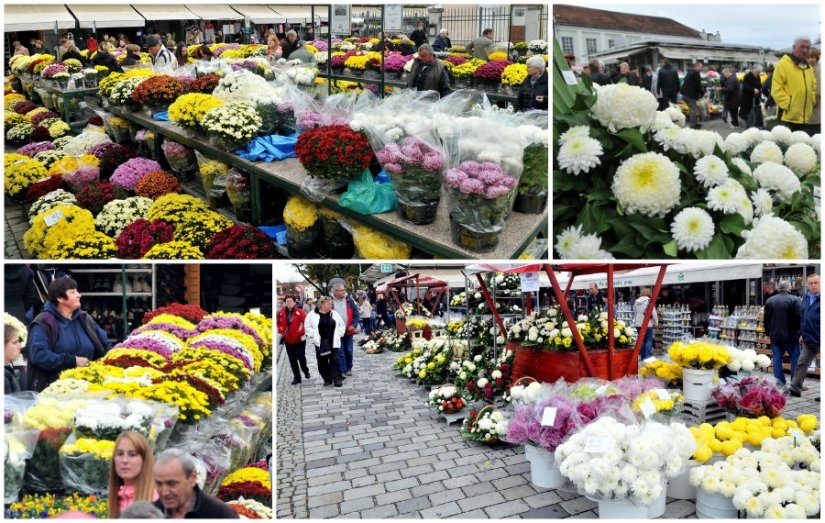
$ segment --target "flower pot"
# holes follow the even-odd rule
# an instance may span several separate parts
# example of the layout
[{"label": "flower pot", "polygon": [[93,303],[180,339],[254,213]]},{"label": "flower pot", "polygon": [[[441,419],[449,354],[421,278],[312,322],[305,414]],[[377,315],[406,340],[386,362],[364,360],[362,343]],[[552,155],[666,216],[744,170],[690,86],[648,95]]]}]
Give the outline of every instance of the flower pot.
[{"label": "flower pot", "polygon": [[648,507],[648,519],[654,519],[659,518],[663,516],[666,510],[667,494],[667,490],[668,482],[667,478],[663,478],[662,483],[662,492],[658,499]]},{"label": "flower pot", "polygon": [[528,444],[525,447],[525,454],[528,460],[531,464],[531,481],[535,486],[543,488],[559,488],[566,482],[566,478],[560,473],[558,464],[555,459],[554,453],[543,448]]},{"label": "flower pot", "polygon": [[398,210],[399,214],[404,220],[417,225],[422,225],[429,224],[435,221],[438,207],[439,201],[420,204],[404,203],[398,199]]},{"label": "flower pot", "polygon": [[713,378],[716,374],[716,370],[702,370],[683,368],[683,390],[686,401],[699,403],[711,400],[711,391],[713,387]]},{"label": "flower pot", "polygon": [[697,490],[696,505],[696,514],[699,519],[736,519],[738,512],[734,506],[731,498],[726,497],[719,494],[709,494],[701,488]]},{"label": "flower pot", "polygon": [[692,469],[699,465],[699,463],[695,461],[689,461],[680,474],[668,480],[667,497],[678,499],[691,500],[696,499],[697,493],[697,488],[690,484],[689,479],[689,475]]},{"label": "flower pot", "polygon": [[[587,349],[593,366],[593,372],[592,376],[588,373],[582,353],[578,351],[563,352],[543,351],[539,349],[527,348],[517,348],[513,364],[512,379],[515,380],[523,376],[529,376],[534,378],[538,381],[552,383],[563,377],[568,382],[574,382],[585,377],[595,377],[603,379],[616,379],[625,375],[633,353],[633,349],[614,349],[613,354],[612,373],[609,369],[608,363],[609,355],[606,349]],[[631,375],[637,371],[634,364],[630,370]]]},{"label": "flower pot", "polygon": [[634,505],[630,500],[615,500],[609,501],[593,500],[598,502],[598,507],[599,519],[626,519],[630,520],[641,519],[648,519],[649,508],[645,506]]},{"label": "flower pot", "polygon": [[500,229],[492,232],[486,232],[476,231],[455,221],[451,218],[450,224],[451,230],[451,234],[453,242],[465,249],[476,252],[487,252],[493,250],[498,245],[499,239]]},{"label": "flower pot", "polygon": [[513,210],[520,213],[529,214],[540,214],[544,213],[547,203],[547,195],[518,194],[515,199]]},{"label": "flower pot", "polygon": [[217,210],[225,205],[226,201],[226,191],[223,189],[211,189],[206,191],[207,201],[209,208],[213,210]]}]

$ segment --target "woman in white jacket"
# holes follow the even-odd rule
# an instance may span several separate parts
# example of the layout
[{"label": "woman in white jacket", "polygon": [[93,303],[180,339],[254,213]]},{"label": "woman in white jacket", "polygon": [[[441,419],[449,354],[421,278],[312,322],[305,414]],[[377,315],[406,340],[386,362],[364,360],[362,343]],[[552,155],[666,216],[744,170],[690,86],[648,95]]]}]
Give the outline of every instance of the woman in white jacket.
[{"label": "woman in white jacket", "polygon": [[304,324],[307,344],[312,344],[315,348],[319,372],[324,380],[324,386],[334,385],[336,387],[342,387],[342,376],[339,363],[339,352],[341,345],[341,339],[345,333],[346,327],[345,322],[337,312],[333,310],[332,299],[328,297],[324,297],[318,300],[317,308],[308,314]]},{"label": "woman in white jacket", "polygon": [[651,289],[648,287],[642,287],[640,293],[640,297],[635,301],[633,306],[635,323],[636,328],[639,332],[638,336],[644,336],[639,358],[643,361],[653,355],[654,328],[657,324],[657,310],[653,310],[647,329],[645,333],[640,332],[645,313],[651,298]]}]

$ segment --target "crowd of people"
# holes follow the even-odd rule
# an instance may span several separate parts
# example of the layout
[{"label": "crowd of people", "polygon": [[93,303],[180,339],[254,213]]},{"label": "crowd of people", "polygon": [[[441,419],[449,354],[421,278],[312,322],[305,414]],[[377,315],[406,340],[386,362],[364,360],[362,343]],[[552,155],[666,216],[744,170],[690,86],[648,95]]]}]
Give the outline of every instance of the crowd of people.
[{"label": "crowd of people", "polygon": [[[678,69],[666,58],[662,58],[658,69],[654,70],[652,65],[632,66],[623,61],[611,74],[607,72],[604,62],[595,58],[582,68],[582,74],[588,75],[594,84],[601,85],[624,83],[641,87],[653,93],[659,101],[659,111],[677,103],[680,94],[690,110],[689,126],[700,129],[704,113],[697,102],[712,97],[714,89],[721,97],[723,103],[722,120],[728,122],[731,128],[748,127],[764,128],[766,114],[775,114],[778,122],[794,131],[800,130],[812,135],[820,133],[821,126],[820,117],[821,77],[819,65],[820,49],[812,47],[810,37],[800,36],[794,40],[791,53],[783,55],[776,64],[766,64],[767,79],[762,81],[763,67],[758,63],[750,67],[740,80],[738,65],[733,63],[722,66],[719,72],[699,61],[693,63],[681,81]],[[705,78],[719,76],[719,87],[705,86]]]}]

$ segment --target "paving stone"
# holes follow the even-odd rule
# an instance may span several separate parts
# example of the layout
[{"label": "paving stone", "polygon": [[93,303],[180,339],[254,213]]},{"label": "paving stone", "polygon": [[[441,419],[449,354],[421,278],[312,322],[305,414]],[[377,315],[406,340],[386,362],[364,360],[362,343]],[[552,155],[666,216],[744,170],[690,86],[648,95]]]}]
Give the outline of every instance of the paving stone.
[{"label": "paving stone", "polygon": [[377,484],[364,487],[348,489],[344,493],[344,500],[346,501],[381,494],[386,492],[385,488],[383,484]]},{"label": "paving stone", "polygon": [[431,504],[430,500],[426,497],[417,497],[401,502],[397,503],[397,506],[399,513],[403,513],[415,511],[420,511],[423,509],[429,508]]},{"label": "paving stone", "polygon": [[537,492],[529,485],[521,485],[513,488],[501,490],[502,495],[508,500],[522,499],[533,495]]},{"label": "paving stone", "polygon": [[360,497],[362,498],[354,499],[349,501],[345,501],[341,504],[340,508],[340,512],[343,514],[369,509],[375,507],[375,503],[372,497]]},{"label": "paving stone", "polygon": [[476,484],[467,486],[462,488],[463,492],[469,497],[477,496],[478,495],[496,491],[495,486],[490,482],[481,482]]},{"label": "paving stone", "polygon": [[582,496],[570,500],[562,502],[561,505],[569,514],[574,515],[590,510],[592,510],[597,507],[598,504]]},{"label": "paving stone", "polygon": [[460,513],[461,509],[456,502],[452,502],[432,507],[421,511],[422,518],[427,519],[438,519],[450,517]]},{"label": "paving stone", "polygon": [[524,501],[533,508],[540,508],[557,504],[564,500],[559,495],[560,491],[547,491],[545,492],[540,492],[534,495],[524,498]]},{"label": "paving stone", "polygon": [[410,499],[413,497],[410,490],[405,489],[376,496],[377,505],[385,505],[392,504]]},{"label": "paving stone", "polygon": [[387,492],[391,492],[399,490],[412,488],[419,485],[417,478],[407,478],[401,480],[393,481],[386,483],[386,488]]},{"label": "paving stone", "polygon": [[330,518],[335,517],[339,515],[339,506],[336,504],[314,508],[310,509],[309,514],[311,519],[319,519]]},{"label": "paving stone", "polygon": [[572,516],[571,515],[571,519],[597,519],[598,517],[597,511],[591,510]]},{"label": "paving stone", "polygon": [[480,509],[474,510],[453,516],[453,518],[458,519],[472,519],[476,520],[483,519],[487,519],[488,517],[484,511]]},{"label": "paving stone", "polygon": [[557,519],[568,518],[569,514],[558,504],[554,504],[540,508],[537,508],[521,514],[521,518],[530,519]]},{"label": "paving stone", "polygon": [[400,474],[401,472],[402,477],[406,478],[414,476],[418,476],[433,471],[433,467],[429,464],[413,467],[408,468],[404,469],[401,469]]},{"label": "paving stone", "polygon": [[514,500],[508,502],[499,504],[486,508],[485,511],[489,516],[489,517],[494,519],[503,518],[523,513],[529,511],[531,507],[521,500]]},{"label": "paving stone", "polygon": [[695,514],[695,503],[687,500],[674,500],[666,505],[666,510],[664,516],[667,519],[683,519],[691,515]]},{"label": "paving stone", "polygon": [[425,496],[435,493],[444,489],[444,486],[439,482],[435,482],[422,485],[412,488],[412,493],[414,497]]},{"label": "paving stone", "polygon": [[365,510],[360,513],[361,518],[366,519],[383,519],[392,517],[398,515],[397,509],[395,505],[389,504],[391,505],[380,506],[373,509]]},{"label": "paving stone", "polygon": [[522,485],[528,482],[521,476],[509,476],[507,477],[501,478],[493,481],[493,483],[498,490],[503,490]]},{"label": "paving stone", "polygon": [[499,503],[503,503],[505,500],[501,494],[496,492],[494,492],[466,498],[458,501],[459,506],[465,511],[484,508],[485,507]]},{"label": "paving stone", "polygon": [[349,481],[339,481],[337,482],[308,488],[307,492],[310,497],[318,495],[349,489],[351,485]]}]

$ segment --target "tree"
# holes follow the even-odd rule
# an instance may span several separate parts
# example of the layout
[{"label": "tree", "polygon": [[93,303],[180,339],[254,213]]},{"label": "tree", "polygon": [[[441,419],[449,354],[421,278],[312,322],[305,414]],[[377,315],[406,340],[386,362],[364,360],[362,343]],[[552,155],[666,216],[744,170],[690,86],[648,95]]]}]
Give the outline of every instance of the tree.
[{"label": "tree", "polygon": [[361,272],[360,265],[352,264],[295,264],[296,269],[306,281],[318,290],[323,295],[329,295],[331,291],[329,287],[329,282],[335,278],[343,278],[346,282],[347,289],[354,290],[355,284]]}]

